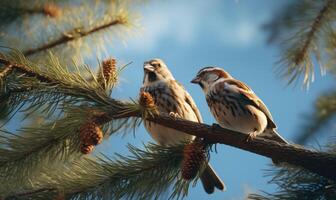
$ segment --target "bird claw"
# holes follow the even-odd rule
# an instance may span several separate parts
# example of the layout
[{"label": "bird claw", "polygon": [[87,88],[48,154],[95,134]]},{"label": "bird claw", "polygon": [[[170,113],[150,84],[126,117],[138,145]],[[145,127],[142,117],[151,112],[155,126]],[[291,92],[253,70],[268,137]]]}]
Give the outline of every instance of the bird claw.
[{"label": "bird claw", "polygon": [[255,132],[248,134],[246,141],[247,142],[253,141],[257,136],[257,133]]},{"label": "bird claw", "polygon": [[216,131],[214,130],[220,128],[221,128],[219,124],[213,123],[211,127],[212,132]]},{"label": "bird claw", "polygon": [[182,117],[177,113],[173,112],[171,112],[170,111],[169,116],[175,120],[175,119],[180,118]]},{"label": "bird claw", "polygon": [[212,126],[214,128],[221,128],[221,126],[219,124],[215,123],[213,123]]}]

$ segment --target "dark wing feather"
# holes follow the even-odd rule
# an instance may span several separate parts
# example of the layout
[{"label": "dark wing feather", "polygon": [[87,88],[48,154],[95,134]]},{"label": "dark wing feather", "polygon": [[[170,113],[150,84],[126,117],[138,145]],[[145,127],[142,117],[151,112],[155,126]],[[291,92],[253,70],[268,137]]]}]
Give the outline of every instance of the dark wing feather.
[{"label": "dark wing feather", "polygon": [[192,109],[196,115],[196,116],[198,120],[198,122],[202,123],[203,121],[200,113],[197,107],[192,98],[188,92],[185,92],[185,100],[187,104],[189,104]]},{"label": "dark wing feather", "polygon": [[[183,99],[192,109],[196,116],[198,120],[198,122],[202,123],[203,121],[200,113],[194,101],[190,95],[185,89],[182,84],[181,84],[177,81],[176,80],[172,80],[170,84],[173,86],[171,87],[179,87],[181,88],[177,90],[180,91],[182,90],[183,92],[184,99]],[[177,94],[175,95],[179,95],[181,94]]]},{"label": "dark wing feather", "polygon": [[270,112],[266,106],[256,94],[244,83],[238,80],[233,79],[229,79],[231,80],[224,81],[231,85],[235,85],[237,87],[240,94],[240,99],[241,99],[246,103],[254,106],[264,113],[266,116],[268,120],[268,127],[271,128],[276,128],[276,126],[273,120],[273,118]]}]

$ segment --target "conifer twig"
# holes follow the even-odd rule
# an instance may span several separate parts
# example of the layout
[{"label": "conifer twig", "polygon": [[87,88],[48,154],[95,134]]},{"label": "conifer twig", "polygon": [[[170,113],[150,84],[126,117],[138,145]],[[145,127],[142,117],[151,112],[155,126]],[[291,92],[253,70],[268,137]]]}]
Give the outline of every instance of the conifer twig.
[{"label": "conifer twig", "polygon": [[[30,77],[34,77],[43,82],[48,82],[46,83],[54,82],[52,81],[54,80],[49,77],[33,71],[26,66],[24,65],[11,63],[10,61],[2,58],[0,58],[0,63],[8,66],[6,67],[5,68],[6,71],[6,68],[11,68],[5,72],[4,75],[8,75],[12,70],[13,69],[15,69],[20,72],[25,74],[26,76]],[[1,73],[0,76],[1,78]]]},{"label": "conifer twig", "polygon": [[35,194],[38,194],[44,192],[50,192],[55,191],[55,189],[49,188],[40,188],[42,189],[38,189],[33,191],[24,192],[20,193],[10,196],[6,197],[5,200],[8,199],[18,198],[23,197],[27,197],[31,196]]},{"label": "conifer twig", "polygon": [[[173,120],[169,117],[165,116],[157,116],[147,115],[147,119],[156,123],[199,137],[204,138],[211,143],[219,143],[229,145],[264,156],[283,162],[302,167],[325,177],[332,179],[336,179],[336,171],[332,169],[336,166],[336,155],[326,153],[313,151],[301,148],[291,145],[282,144],[262,138],[257,138],[250,142],[246,142],[246,134],[241,133],[203,124],[188,121],[180,119]],[[124,114],[119,112],[116,116],[116,110],[111,113],[103,114],[98,119],[99,124],[103,124],[115,119],[135,117],[142,118],[143,116],[140,110],[133,109],[135,110]],[[7,60],[3,59],[0,59],[0,63],[7,64],[5,65],[11,64],[16,68],[20,70],[29,76],[33,76],[42,81],[53,81],[48,78],[36,72],[33,72],[24,66],[13,64]],[[116,109],[123,108],[124,103],[114,99],[110,99]]]},{"label": "conifer twig", "polygon": [[334,0],[328,0],[317,16],[314,20],[312,25],[311,25],[310,29],[302,46],[300,51],[298,51],[296,55],[294,57],[294,61],[296,65],[298,65],[303,62],[303,61],[307,54],[309,47],[312,42],[314,37],[315,37],[316,33],[319,29],[321,25],[321,21],[326,17],[326,13],[328,13],[331,8],[332,3],[334,3]]},{"label": "conifer twig", "polygon": [[[225,129],[215,125],[211,126],[204,124],[189,121],[181,119],[172,119],[168,116],[157,116],[146,119],[164,126],[202,138],[205,138],[207,142],[215,144],[215,143],[219,143],[228,145],[276,160],[307,169],[326,178],[336,180],[336,172],[334,169],[336,166],[336,155],[323,152],[319,152],[288,144],[283,144],[270,140],[262,138],[256,138],[252,141],[246,142],[246,134]],[[127,116],[117,116],[117,118],[128,117],[139,117],[141,113],[128,113]],[[109,117],[113,118],[113,114]]]},{"label": "conifer twig", "polygon": [[119,15],[116,19],[112,19],[112,20],[106,23],[88,30],[82,30],[79,28],[75,28],[69,32],[65,33],[57,39],[41,46],[36,48],[28,49],[22,53],[26,56],[30,56],[32,55],[55,47],[77,39],[82,38],[113,26],[118,25],[127,24],[128,20],[124,15]]},{"label": "conifer twig", "polygon": [[9,74],[10,74],[13,69],[13,66],[9,64],[9,65],[6,66],[0,73],[0,79],[4,78],[5,77]]}]

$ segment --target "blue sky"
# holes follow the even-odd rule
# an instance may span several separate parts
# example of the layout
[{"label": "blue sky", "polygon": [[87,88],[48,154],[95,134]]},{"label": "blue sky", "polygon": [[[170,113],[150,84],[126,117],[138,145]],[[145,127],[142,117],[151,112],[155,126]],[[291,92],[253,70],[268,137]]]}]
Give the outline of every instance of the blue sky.
[{"label": "blue sky", "polygon": [[[121,84],[114,92],[114,97],[125,99],[137,96],[139,88],[142,83],[143,72],[142,67],[144,61],[154,58],[162,58],[171,70],[177,80],[181,82],[193,97],[201,112],[205,123],[212,124],[214,120],[207,107],[203,93],[198,86],[189,83],[200,68],[211,65],[222,67],[234,76],[250,85],[271,111],[280,132],[286,139],[291,140],[299,130],[302,119],[302,114],[307,113],[311,110],[315,97],[332,86],[331,76],[321,77],[317,72],[316,81],[308,91],[298,87],[287,86],[285,81],[280,79],[274,71],[274,64],[278,59],[279,52],[277,47],[265,44],[267,35],[261,28],[264,23],[271,19],[272,15],[284,5],[285,1],[252,0],[220,0],[204,1],[200,0],[192,1],[150,1],[144,6],[140,6],[139,12],[143,18],[138,22],[143,26],[123,42],[117,42],[108,49],[108,54],[125,63],[133,61],[132,65],[127,68],[123,74]],[[264,170],[269,168],[270,160],[254,154],[223,145],[218,145],[218,154],[212,154],[211,163],[227,185],[227,192],[217,192],[210,196],[206,194],[200,184],[191,190],[188,199],[244,199],[245,194],[261,190],[274,191],[275,187],[266,183],[270,178],[263,178]],[[142,126],[137,130],[135,139],[132,134],[123,138],[113,137],[108,141],[104,142],[98,149],[103,152],[125,152],[124,147],[127,142],[138,145],[151,140]]]}]

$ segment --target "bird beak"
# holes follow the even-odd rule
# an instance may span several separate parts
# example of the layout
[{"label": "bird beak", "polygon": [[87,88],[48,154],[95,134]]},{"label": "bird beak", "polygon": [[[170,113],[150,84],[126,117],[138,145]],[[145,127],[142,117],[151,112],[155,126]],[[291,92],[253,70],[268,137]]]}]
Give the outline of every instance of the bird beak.
[{"label": "bird beak", "polygon": [[147,72],[154,72],[154,70],[155,70],[153,66],[148,63],[145,63],[144,66],[144,71]]},{"label": "bird beak", "polygon": [[200,83],[201,79],[199,77],[195,77],[195,78],[191,80],[191,83],[197,84]]}]

